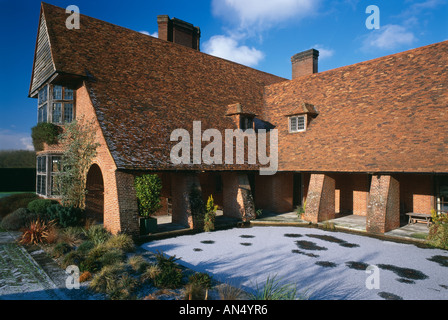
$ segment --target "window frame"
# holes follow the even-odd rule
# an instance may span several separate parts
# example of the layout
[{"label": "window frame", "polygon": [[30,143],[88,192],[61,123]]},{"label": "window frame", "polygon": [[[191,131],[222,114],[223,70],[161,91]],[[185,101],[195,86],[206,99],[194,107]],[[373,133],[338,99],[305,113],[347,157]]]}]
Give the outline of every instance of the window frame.
[{"label": "window frame", "polygon": [[[44,154],[36,156],[36,194],[37,194],[46,198],[59,198],[60,194],[56,192],[53,183],[55,176],[61,174],[60,162],[62,158],[62,154]],[[53,159],[59,158],[59,162],[57,165],[59,170],[53,170]]]},{"label": "window frame", "polygon": [[[38,106],[37,119],[37,123],[43,123],[48,122],[48,113],[49,93],[49,86],[50,85],[46,84],[38,91]],[[45,93],[45,100],[41,100],[41,95],[44,91]],[[42,120],[40,115],[42,110]],[[45,114],[45,120],[44,117],[43,117]]]},{"label": "window frame", "polygon": [[[307,129],[307,115],[305,114],[300,114],[302,115],[298,115],[290,116],[288,118],[288,129],[289,133],[294,133],[305,132]],[[291,123],[292,119],[296,119],[296,130],[292,130],[292,126]],[[299,118],[302,118],[303,120],[303,129],[299,129]]]},{"label": "window frame", "polygon": [[[75,118],[76,94],[75,90],[67,86],[46,83],[38,92],[38,100],[37,123],[47,122],[59,125],[63,125],[72,122]],[[58,113],[58,119],[55,119],[55,107],[60,103],[60,109]],[[41,99],[41,95],[45,92],[45,100]],[[55,97],[56,90],[60,91],[60,96],[59,94]]]}]

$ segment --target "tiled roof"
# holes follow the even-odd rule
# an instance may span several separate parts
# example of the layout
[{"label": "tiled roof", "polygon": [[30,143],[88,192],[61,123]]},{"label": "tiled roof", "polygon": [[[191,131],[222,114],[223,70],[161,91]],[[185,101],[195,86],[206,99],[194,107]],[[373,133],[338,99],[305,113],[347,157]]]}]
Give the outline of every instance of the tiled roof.
[{"label": "tiled roof", "polygon": [[[431,45],[357,64],[299,78],[267,87],[266,92],[265,113],[266,119],[279,128],[279,166],[280,170],[347,172],[431,172],[448,173],[448,41]],[[318,113],[317,117],[311,120],[306,132],[288,133],[288,119],[285,115],[294,114],[303,102],[313,104]]]},{"label": "tiled roof", "polygon": [[[86,84],[108,147],[119,169],[174,169],[169,158],[171,147],[178,142],[170,142],[170,133],[177,128],[183,128],[192,133],[193,121],[198,120],[202,121],[202,129],[215,128],[222,131],[228,128],[236,129],[235,123],[230,117],[226,117],[228,105],[241,102],[247,112],[262,115],[264,86],[286,80],[285,79],[250,68],[169,42],[83,15],[80,19],[80,29],[67,29],[65,23],[67,16],[64,9],[43,3],[43,12],[47,25],[55,68],[59,72],[89,77]],[[188,166],[188,168],[207,169],[207,168]],[[216,169],[232,168],[221,166]]]}]

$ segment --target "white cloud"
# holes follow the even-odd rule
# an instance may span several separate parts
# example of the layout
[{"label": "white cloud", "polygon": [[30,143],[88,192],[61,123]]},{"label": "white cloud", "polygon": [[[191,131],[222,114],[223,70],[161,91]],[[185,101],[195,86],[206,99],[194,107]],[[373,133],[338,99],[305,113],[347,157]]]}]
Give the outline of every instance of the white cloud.
[{"label": "white cloud", "polygon": [[364,50],[376,49],[387,50],[394,49],[401,46],[410,45],[417,40],[413,32],[407,30],[404,26],[390,24],[379,27],[381,29],[370,31],[369,35],[365,39],[363,45]]},{"label": "white cloud", "polygon": [[319,1],[315,0],[235,0],[213,0],[212,7],[214,15],[219,16],[231,21],[235,22],[235,18],[238,22],[240,27],[246,28],[256,24],[260,27],[269,27],[273,24],[278,23],[291,18],[299,19],[315,12]]},{"label": "white cloud", "polygon": [[332,57],[334,54],[334,50],[332,49],[325,48],[325,47],[319,44],[317,44],[312,47],[313,48],[319,51],[319,59],[324,59]]},{"label": "white cloud", "polygon": [[18,149],[21,150],[35,150],[32,144],[32,140],[29,134],[14,132],[10,130],[0,129],[0,149],[5,150],[10,150],[8,149],[14,150]]},{"label": "white cloud", "polygon": [[241,44],[244,40],[257,39],[261,41],[262,37],[262,33],[274,27],[281,25],[290,20],[298,21],[305,17],[316,13],[320,0],[212,0],[212,6],[213,14],[218,17],[222,18],[230,23],[226,30],[226,35],[215,35],[203,44],[206,53],[217,56],[249,66],[255,66],[265,57],[264,53],[254,47],[250,47]]},{"label": "white cloud", "polygon": [[254,48],[250,48],[246,46],[239,46],[237,41],[233,38],[228,36],[222,35],[217,35],[212,37],[207,41],[203,44],[204,52],[216,56],[239,63],[248,66],[255,66],[264,58],[264,54],[260,51]]},{"label": "white cloud", "polygon": [[157,31],[153,33],[148,32],[148,31],[143,30],[138,32],[140,32],[140,33],[150,36],[157,38],[158,38],[158,33]]}]

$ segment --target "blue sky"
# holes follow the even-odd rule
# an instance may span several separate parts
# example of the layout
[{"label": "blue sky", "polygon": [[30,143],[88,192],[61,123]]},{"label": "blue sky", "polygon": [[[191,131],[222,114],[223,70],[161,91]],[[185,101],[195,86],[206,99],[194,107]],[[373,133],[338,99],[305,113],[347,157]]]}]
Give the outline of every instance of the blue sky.
[{"label": "blue sky", "polygon": [[[218,56],[287,78],[291,77],[290,57],[296,53],[312,48],[320,50],[319,65],[320,72],[438,42],[448,40],[448,0],[342,0],[336,1],[314,0],[186,0],[159,1],[67,0],[49,0],[46,2],[65,8],[70,5],[77,5],[81,13],[118,25],[155,36],[157,31],[157,15],[164,14],[184,20],[201,28],[201,51]],[[40,0],[0,0],[0,36],[2,47],[0,51],[1,88],[0,111],[0,149],[32,149],[30,134],[32,128],[36,123],[37,101],[27,97],[29,87],[40,8]],[[372,13],[365,13],[368,5],[376,5],[379,10],[379,29],[367,29],[366,21]]]}]

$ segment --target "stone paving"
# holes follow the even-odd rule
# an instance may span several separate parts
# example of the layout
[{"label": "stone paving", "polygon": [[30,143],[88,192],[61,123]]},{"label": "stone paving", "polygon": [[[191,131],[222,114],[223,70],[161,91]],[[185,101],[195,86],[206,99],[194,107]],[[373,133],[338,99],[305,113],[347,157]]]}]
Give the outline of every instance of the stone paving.
[{"label": "stone paving", "polygon": [[0,300],[82,300],[100,298],[86,292],[86,288],[81,286],[78,290],[74,289],[70,290],[66,288],[65,281],[67,278],[67,273],[52,262],[43,262],[42,256],[46,256],[42,250],[32,250],[28,251],[22,246],[18,244],[16,240],[20,233],[14,232],[0,232]]}]

